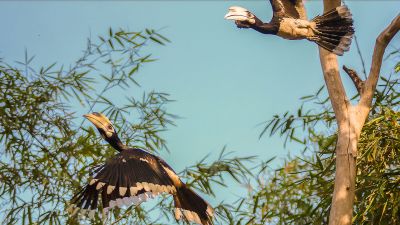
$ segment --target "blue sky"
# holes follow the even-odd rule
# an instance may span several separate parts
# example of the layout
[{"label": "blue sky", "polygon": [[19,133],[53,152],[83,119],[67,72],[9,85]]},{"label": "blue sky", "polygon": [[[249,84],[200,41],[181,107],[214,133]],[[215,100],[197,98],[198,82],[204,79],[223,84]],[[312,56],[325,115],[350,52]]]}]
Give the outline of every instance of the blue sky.
[{"label": "blue sky", "polygon": [[[251,30],[238,30],[231,21],[222,18],[230,5],[240,5],[250,10],[265,22],[271,18],[270,4],[265,1],[93,1],[0,1],[0,25],[2,32],[0,39],[0,57],[10,62],[23,59],[25,47],[32,54],[36,55],[36,64],[41,65],[48,65],[54,62],[68,65],[80,56],[89,35],[106,34],[108,27],[136,30],[147,28],[164,28],[161,33],[173,42],[164,47],[150,47],[149,51],[159,60],[154,63],[146,65],[139,75],[138,80],[145,90],[156,90],[168,93],[177,101],[170,105],[169,110],[183,118],[176,121],[177,125],[165,133],[171,153],[160,153],[177,171],[191,165],[209,153],[217,155],[224,145],[237,155],[258,155],[262,160],[277,156],[283,159],[290,151],[283,148],[282,139],[265,137],[259,140],[258,136],[262,129],[258,124],[271,118],[273,114],[298,108],[300,97],[312,93],[323,84],[317,48],[315,44],[305,41],[289,41],[273,36],[263,35]],[[346,1],[354,16],[356,32],[368,69],[376,36],[399,12],[399,3],[395,1]],[[338,59],[340,62],[361,72],[361,65],[354,42],[351,51]],[[318,1],[308,1],[306,5],[310,19],[322,11],[322,4]],[[344,76],[344,82],[349,93],[354,93],[355,89],[348,78]],[[394,50],[394,46],[399,46],[400,41],[397,35],[387,50]],[[386,61],[384,65],[384,71],[388,71],[393,65],[393,61]],[[295,154],[299,151],[294,148],[289,153]],[[74,110],[78,111],[82,110],[78,104]],[[143,91],[132,88],[132,92]]]}]

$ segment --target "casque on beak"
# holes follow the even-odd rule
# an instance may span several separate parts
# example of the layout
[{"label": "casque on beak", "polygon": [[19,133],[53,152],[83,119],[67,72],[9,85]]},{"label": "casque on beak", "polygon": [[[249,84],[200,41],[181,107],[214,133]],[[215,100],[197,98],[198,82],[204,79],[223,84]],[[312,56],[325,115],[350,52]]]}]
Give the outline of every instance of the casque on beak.
[{"label": "casque on beak", "polygon": [[82,116],[84,117],[94,124],[95,127],[99,129],[102,129],[106,130],[106,126],[111,123],[110,122],[107,117],[106,117],[100,113],[93,112],[95,113],[86,114]]},{"label": "casque on beak", "polygon": [[251,13],[246,9],[242,7],[237,6],[233,6],[228,9],[228,13],[224,16],[225,19],[230,20],[241,21],[245,21],[253,19],[254,18],[250,18]]}]

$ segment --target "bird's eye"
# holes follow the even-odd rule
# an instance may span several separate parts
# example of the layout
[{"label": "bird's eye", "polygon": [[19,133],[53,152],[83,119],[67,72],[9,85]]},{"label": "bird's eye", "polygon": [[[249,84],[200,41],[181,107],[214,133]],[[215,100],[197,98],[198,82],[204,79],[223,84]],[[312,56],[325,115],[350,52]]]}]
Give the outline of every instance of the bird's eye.
[{"label": "bird's eye", "polygon": [[109,124],[107,128],[110,130],[114,129],[113,128],[111,124],[110,125]]}]

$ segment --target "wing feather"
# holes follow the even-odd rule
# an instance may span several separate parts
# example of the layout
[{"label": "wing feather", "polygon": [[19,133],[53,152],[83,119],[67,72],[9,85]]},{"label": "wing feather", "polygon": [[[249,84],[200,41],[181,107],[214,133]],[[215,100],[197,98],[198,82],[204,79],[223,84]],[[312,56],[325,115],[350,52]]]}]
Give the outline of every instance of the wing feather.
[{"label": "wing feather", "polygon": [[129,149],[121,152],[110,159],[104,164],[94,169],[92,173],[94,178],[79,192],[72,198],[72,212],[77,212],[81,210],[84,212],[97,209],[100,195],[102,208],[105,213],[115,206],[121,207],[121,205],[138,204],[162,192],[171,194],[176,192],[173,182],[165,170],[165,166],[162,160],[155,156],[143,150],[137,149]]},{"label": "wing feather", "polygon": [[274,19],[278,19],[290,17],[291,18],[307,20],[306,11],[304,5],[303,0],[270,0],[274,14],[273,15]]}]

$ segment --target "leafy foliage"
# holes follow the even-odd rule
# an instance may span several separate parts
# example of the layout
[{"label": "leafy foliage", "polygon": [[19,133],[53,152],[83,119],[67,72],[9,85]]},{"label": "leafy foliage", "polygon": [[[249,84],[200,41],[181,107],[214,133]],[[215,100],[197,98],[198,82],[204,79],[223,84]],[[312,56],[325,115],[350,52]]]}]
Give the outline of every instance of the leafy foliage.
[{"label": "leafy foliage", "polygon": [[[285,161],[284,165],[273,172],[268,166],[260,165],[259,173],[253,176],[254,188],[249,189],[248,197],[239,200],[230,217],[238,219],[231,221],[231,224],[327,224],[329,215],[335,170],[335,146],[337,138],[334,115],[322,86],[315,94],[301,98],[303,103],[296,113],[287,112],[281,115],[277,115],[267,122],[261,136],[265,134],[282,136],[286,141],[294,141],[302,150],[302,154],[294,158],[288,157]],[[363,128],[358,146],[356,191],[355,212],[353,220],[355,224],[399,224],[400,192],[400,165],[400,115],[398,111],[400,107],[400,79],[390,76],[382,78],[378,89],[375,94],[373,106],[367,122]]]},{"label": "leafy foliage", "polygon": [[[87,47],[82,56],[67,69],[55,63],[47,67],[37,68],[33,66],[34,58],[25,53],[25,60],[14,65],[7,64],[4,60],[0,60],[0,88],[3,94],[0,99],[0,141],[2,145],[0,149],[0,199],[2,224],[66,224],[75,224],[80,222],[81,218],[69,218],[65,211],[69,198],[88,181],[88,174],[92,166],[99,164],[115,153],[113,149],[102,142],[97,133],[92,127],[86,128],[82,126],[83,121],[76,109],[77,104],[82,106],[89,112],[95,108],[104,112],[114,122],[121,137],[129,145],[142,147],[152,151],[167,150],[166,141],[160,134],[173,124],[176,116],[167,112],[166,107],[171,101],[168,94],[154,91],[143,93],[141,97],[138,93],[129,95],[123,103],[108,97],[113,91],[125,90],[133,86],[140,88],[134,77],[145,64],[154,61],[150,54],[142,55],[143,49],[150,44],[157,45],[164,45],[170,41],[156,31],[148,29],[141,32],[130,32],[123,30],[114,31],[110,28],[107,35],[98,37],[96,41],[88,39]],[[239,158],[229,159],[223,154],[218,160],[208,165],[203,161],[182,173],[189,181],[191,185],[207,194],[213,194],[212,183],[223,184],[222,174],[229,173],[236,177],[245,175],[242,163],[250,158]],[[171,209],[171,198],[158,200],[163,207],[156,207],[152,209],[144,209],[140,207],[131,207],[126,210],[116,209],[106,223],[121,224],[142,224],[157,223],[157,219],[151,218],[148,213],[156,210],[169,217]],[[105,222],[97,218],[95,224]]]},{"label": "leafy foliage", "polygon": [[[66,216],[63,209],[69,195],[86,181],[87,166],[101,162],[112,153],[109,148],[103,146],[92,128],[84,132],[77,126],[72,104],[74,100],[93,108],[95,104],[105,105],[105,111],[115,120],[127,121],[126,116],[122,115],[122,111],[136,110],[147,117],[138,118],[140,129],[136,129],[136,139],[142,139],[146,147],[161,148],[165,142],[153,129],[161,130],[171,123],[171,115],[164,112],[163,105],[169,101],[166,94],[153,92],[145,95],[143,101],[137,100],[136,105],[128,105],[120,109],[105,99],[104,94],[115,87],[124,88],[136,83],[132,77],[140,67],[151,60],[150,55],[140,56],[138,51],[149,41],[163,37],[154,31],[140,32],[126,32],[122,30],[115,33],[110,29],[108,38],[99,37],[100,41],[95,43],[88,39],[87,48],[82,57],[66,71],[62,66],[56,70],[56,64],[37,70],[31,66],[33,59],[26,53],[25,62],[12,66],[0,61],[1,88],[4,94],[0,100],[0,112],[1,118],[0,137],[3,144],[0,170],[2,175],[0,190],[4,220],[6,224],[44,222],[59,224],[63,223],[62,216]],[[105,81],[106,87],[94,98],[94,84]],[[101,73],[99,69],[105,66],[111,68],[111,73]],[[123,133],[129,132],[129,126],[119,127]],[[150,113],[147,109],[154,109]]]},{"label": "leafy foliage", "polygon": [[[128,145],[142,147],[154,152],[168,149],[162,134],[178,118],[165,109],[171,101],[168,94],[155,91],[129,94],[123,103],[112,98],[112,92],[132,87],[141,88],[134,78],[144,65],[155,60],[148,54],[142,55],[143,49],[150,44],[164,45],[170,41],[156,31],[148,29],[141,32],[114,31],[109,29],[108,34],[100,37],[95,41],[88,39],[87,47],[82,56],[67,69],[56,64],[38,69],[32,66],[34,59],[26,53],[24,61],[11,66],[0,58],[0,88],[3,94],[0,98],[0,196],[0,216],[3,224],[77,224],[82,222],[96,224],[163,224],[164,219],[173,220],[171,212],[171,198],[164,196],[151,206],[115,209],[105,222],[98,217],[93,221],[69,216],[64,212],[70,196],[87,182],[90,168],[102,162],[114,154],[114,150],[103,143],[93,127],[85,128],[76,106],[81,105],[87,111],[98,109],[104,112],[114,122],[119,134]],[[196,164],[179,173],[191,187],[207,195],[215,196],[215,187],[229,188],[226,178],[230,177],[236,182],[245,183],[248,191],[247,196],[239,197],[233,204],[222,202],[214,206],[216,213],[216,224],[327,224],[335,167],[334,149],[337,137],[335,119],[327,97],[322,86],[315,94],[301,98],[302,104],[297,111],[274,116],[266,125],[260,136],[267,134],[283,136],[285,144],[290,141],[295,142],[303,151],[296,157],[288,157],[279,169],[269,167],[272,158],[253,168],[248,166],[255,163],[255,157],[232,157],[223,149],[217,159],[212,161],[206,156]],[[400,125],[399,101],[400,91],[400,80],[390,76],[382,78],[375,96],[371,113],[360,135],[354,224],[399,224],[400,202]],[[399,73],[398,62],[393,71]]]}]

